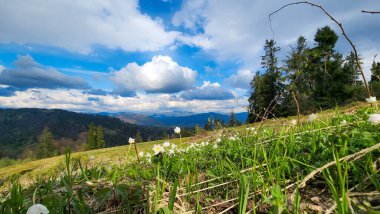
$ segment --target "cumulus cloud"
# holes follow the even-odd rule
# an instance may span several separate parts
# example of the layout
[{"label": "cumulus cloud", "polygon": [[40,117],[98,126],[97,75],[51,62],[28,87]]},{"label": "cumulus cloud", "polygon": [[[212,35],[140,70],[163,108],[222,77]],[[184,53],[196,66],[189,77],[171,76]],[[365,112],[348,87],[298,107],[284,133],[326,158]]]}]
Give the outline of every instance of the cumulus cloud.
[{"label": "cumulus cloud", "polygon": [[56,1],[30,0],[27,4],[22,0],[14,0],[1,4],[0,11],[0,29],[2,29],[0,36],[0,42],[13,42],[21,44],[39,44],[63,48],[75,52],[86,53],[90,52],[93,45],[101,45],[110,48],[118,48],[128,51],[152,51],[160,49],[174,42],[179,33],[174,31],[167,31],[160,20],[155,20],[139,11],[138,0],[120,0],[106,1],[102,0],[86,1],[74,1],[66,0]]},{"label": "cumulus cloud", "polygon": [[63,74],[53,68],[45,67],[38,63],[30,56],[26,55],[27,56],[18,56],[18,59],[14,63],[15,68],[5,68],[0,74],[0,84],[7,85],[16,88],[20,89],[37,88],[46,88],[53,89],[62,88],[85,89],[89,88],[87,82],[83,79],[78,77],[74,77]]},{"label": "cumulus cloud", "polygon": [[[292,0],[281,1],[281,4],[277,1],[245,0],[232,1],[228,0],[190,0],[184,2],[181,9],[174,15],[172,20],[173,24],[187,28],[191,30],[197,29],[198,34],[183,36],[181,40],[184,44],[192,44],[199,47],[220,61],[226,61],[241,62],[242,66],[252,69],[260,67],[260,57],[263,51],[263,46],[266,39],[272,38],[272,33],[269,26],[268,15],[283,5],[292,2]],[[320,1],[311,0],[317,4],[321,4],[339,20],[343,23],[346,31],[356,45],[359,51],[363,55],[367,55],[368,47],[377,47],[375,51],[379,53],[380,33],[380,23],[377,17],[361,13],[360,10],[364,8],[376,8],[378,2],[370,0],[357,1],[353,0]],[[281,55],[285,55],[290,45],[295,44],[296,40],[299,35],[304,35],[312,45],[314,35],[317,29],[326,25],[333,27],[336,32],[340,35],[339,28],[317,8],[303,5],[298,5],[286,8],[272,17],[272,27],[274,31],[274,38],[282,49]],[[337,47],[344,55],[352,49],[341,35]],[[370,70],[366,70],[367,76]]]},{"label": "cumulus cloud", "polygon": [[195,89],[190,90],[182,92],[182,96],[184,99],[191,100],[227,100],[235,98],[231,91],[228,90],[222,87],[219,83],[215,82],[216,83],[212,83],[209,81],[204,81],[202,86],[198,87]]},{"label": "cumulus cloud", "polygon": [[233,87],[243,89],[249,89],[250,87],[250,82],[252,81],[253,77],[253,73],[248,69],[240,69],[242,70],[238,70],[237,73],[233,74],[224,80],[225,83]]},{"label": "cumulus cloud", "polygon": [[197,72],[187,67],[184,67],[173,61],[171,57],[158,55],[153,57],[151,61],[140,66],[136,63],[130,63],[118,71],[110,78],[116,85],[114,92],[123,96],[134,96],[136,90],[142,90],[148,93],[173,93],[192,88],[197,76]]},{"label": "cumulus cloud", "polygon": [[174,112],[192,112],[196,113],[209,112],[220,112],[229,113],[232,109],[236,112],[245,111],[244,105],[246,104],[246,99],[243,99],[245,103],[237,103],[235,99],[225,100],[185,100],[180,97],[174,97],[169,94],[154,94],[138,93],[136,97],[129,97],[113,96],[109,95],[105,96],[97,96],[82,93],[82,90],[72,89],[28,89],[28,90],[16,92],[14,96],[4,97],[0,96],[0,103],[2,107],[12,107],[21,108],[25,107],[46,108],[53,108],[64,109],[73,111],[114,112],[123,112],[148,113],[171,114]]}]

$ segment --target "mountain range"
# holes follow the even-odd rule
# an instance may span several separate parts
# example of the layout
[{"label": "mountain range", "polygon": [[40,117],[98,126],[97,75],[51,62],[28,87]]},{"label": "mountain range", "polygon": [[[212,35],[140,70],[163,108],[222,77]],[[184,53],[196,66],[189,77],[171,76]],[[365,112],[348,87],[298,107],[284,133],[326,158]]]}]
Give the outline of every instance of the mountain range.
[{"label": "mountain range", "polygon": [[[211,119],[223,121],[228,124],[230,119],[230,115],[223,114],[212,112],[207,113],[193,114],[192,115],[178,116],[156,114],[150,115],[127,113],[111,113],[107,115],[109,116],[119,118],[119,119],[131,124],[142,125],[154,126],[171,127],[177,126],[184,127],[193,127],[196,125],[203,127],[207,122],[209,118]],[[236,120],[242,123],[246,121],[248,114],[247,112],[235,113]]]}]

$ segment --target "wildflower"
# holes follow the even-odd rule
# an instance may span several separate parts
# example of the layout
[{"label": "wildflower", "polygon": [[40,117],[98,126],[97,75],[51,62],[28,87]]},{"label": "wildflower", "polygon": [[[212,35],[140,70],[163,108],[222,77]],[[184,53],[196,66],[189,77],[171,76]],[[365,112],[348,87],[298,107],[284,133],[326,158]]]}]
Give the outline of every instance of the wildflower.
[{"label": "wildflower", "polygon": [[35,204],[33,205],[27,210],[26,214],[48,214],[49,212],[49,211],[44,205],[40,204]]},{"label": "wildflower", "polygon": [[292,120],[291,120],[290,124],[293,126],[297,125],[297,121],[298,120],[294,119]]},{"label": "wildflower", "polygon": [[169,147],[171,145],[170,142],[167,141],[163,143],[164,148],[165,147]]},{"label": "wildflower", "polygon": [[380,123],[380,114],[371,114],[369,117],[368,122],[373,123],[371,124],[376,125]]},{"label": "wildflower", "polygon": [[176,127],[174,130],[174,131],[176,134],[180,134],[181,130],[180,127]]},{"label": "wildflower", "polygon": [[376,101],[376,97],[372,97],[371,95],[371,97],[364,99],[369,103],[377,102]]},{"label": "wildflower", "polygon": [[138,154],[139,157],[143,157],[144,156],[144,152],[142,151],[141,150]]},{"label": "wildflower", "polygon": [[96,159],[95,158],[92,154],[89,159],[92,160]]},{"label": "wildflower", "polygon": [[221,141],[221,138],[217,138],[215,142],[218,143],[222,142]]},{"label": "wildflower", "polygon": [[148,152],[145,156],[146,157],[149,159],[150,159],[152,155]]},{"label": "wildflower", "polygon": [[171,144],[171,149],[176,149],[177,147],[177,145],[173,144]]},{"label": "wildflower", "polygon": [[344,126],[347,125],[347,121],[346,120],[342,120],[344,121],[341,121],[340,125]]},{"label": "wildflower", "polygon": [[134,144],[135,143],[135,139],[130,137],[128,141],[130,145],[131,144]]},{"label": "wildflower", "polygon": [[207,142],[206,140],[205,145],[208,146],[209,144],[208,140]]},{"label": "wildflower", "polygon": [[310,122],[312,122],[317,119],[317,115],[313,113],[314,114],[310,114],[308,120]]},{"label": "wildflower", "polygon": [[215,143],[213,146],[214,149],[217,149],[218,147],[217,143],[216,145]]},{"label": "wildflower", "polygon": [[236,138],[232,136],[229,138],[229,140],[234,141],[236,140]]},{"label": "wildflower", "polygon": [[160,146],[162,145],[155,144],[153,147],[154,154],[156,155],[162,152],[164,152],[164,147]]},{"label": "wildflower", "polygon": [[169,155],[173,155],[175,153],[174,149],[170,149],[168,152]]}]

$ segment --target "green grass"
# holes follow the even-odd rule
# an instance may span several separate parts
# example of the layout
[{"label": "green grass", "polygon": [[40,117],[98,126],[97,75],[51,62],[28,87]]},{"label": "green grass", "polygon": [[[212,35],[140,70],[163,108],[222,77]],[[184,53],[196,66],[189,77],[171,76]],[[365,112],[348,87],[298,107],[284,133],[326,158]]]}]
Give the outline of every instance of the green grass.
[{"label": "green grass", "polygon": [[[342,161],[338,159],[380,143],[379,126],[367,122],[368,115],[379,112],[377,107],[362,103],[319,113],[315,121],[307,122],[308,116],[302,117],[302,126],[292,126],[289,121],[295,117],[270,120],[257,124],[212,131],[201,137],[182,139],[185,143],[183,150],[177,149],[174,155],[169,153],[169,148],[151,158],[142,157],[139,163],[136,159],[134,148],[124,146],[77,153],[69,155],[19,164],[0,169],[3,181],[3,197],[0,201],[0,210],[9,211],[17,206],[18,211],[23,212],[34,203],[41,203],[47,206],[51,213],[73,212],[82,213],[93,213],[106,211],[158,213],[215,213],[220,212],[245,213],[249,211],[255,213],[293,213],[325,211],[331,208],[339,213],[356,212],[371,212],[379,209],[375,201],[380,198],[379,185],[380,173],[378,161],[380,153],[378,149],[351,161]],[[330,162],[334,164],[316,175],[306,183],[305,187],[299,185],[310,172]],[[163,140],[138,144],[138,151],[151,151],[154,144],[161,144]],[[179,138],[169,142],[179,145]],[[11,179],[16,175],[20,175],[19,179]],[[216,138],[221,138],[221,142],[216,142]],[[348,124],[341,124],[344,119]],[[366,194],[375,195],[368,198]],[[254,126],[255,130],[247,130]]]}]

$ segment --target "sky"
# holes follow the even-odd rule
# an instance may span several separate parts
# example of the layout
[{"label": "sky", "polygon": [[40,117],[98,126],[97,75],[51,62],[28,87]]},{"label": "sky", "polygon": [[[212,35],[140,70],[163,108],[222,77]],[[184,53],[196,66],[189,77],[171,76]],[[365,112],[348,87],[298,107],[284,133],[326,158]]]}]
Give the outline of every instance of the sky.
[{"label": "sky", "polygon": [[[344,55],[348,54],[351,48],[340,32],[338,27],[317,8],[304,5],[297,5],[286,8],[273,16],[271,21],[273,33],[270,29],[268,15],[290,1],[244,0],[93,0],[77,1],[73,0],[0,0],[0,108],[21,108],[25,107],[48,108],[57,108],[80,112],[125,112],[151,114],[166,114],[214,112],[227,113],[231,111],[239,112],[244,111],[251,90],[249,84],[255,72],[261,71],[260,62],[265,40],[274,38],[280,48],[279,57],[283,61],[295,43],[299,35],[306,36],[310,48],[314,45],[313,37],[318,28],[329,26],[340,36],[336,48]],[[311,2],[321,5],[342,23],[348,35],[354,43],[363,59],[365,74],[369,78],[371,64],[375,54],[380,53],[380,15],[361,13],[361,10],[380,10],[380,2],[372,0],[320,0]]]}]

